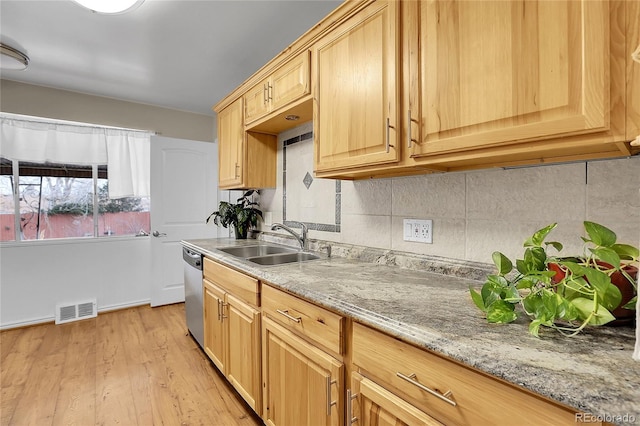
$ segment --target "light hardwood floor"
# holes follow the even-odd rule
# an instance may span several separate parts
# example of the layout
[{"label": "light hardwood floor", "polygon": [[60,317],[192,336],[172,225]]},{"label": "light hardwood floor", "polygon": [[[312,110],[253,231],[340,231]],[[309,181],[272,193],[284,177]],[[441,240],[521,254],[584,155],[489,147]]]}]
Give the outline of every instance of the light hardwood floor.
[{"label": "light hardwood floor", "polygon": [[232,389],[186,332],[184,303],[155,308],[147,306],[100,314],[97,318],[59,325],[47,324],[0,332],[0,382],[1,388],[0,425],[163,425],[262,425],[261,421]]}]

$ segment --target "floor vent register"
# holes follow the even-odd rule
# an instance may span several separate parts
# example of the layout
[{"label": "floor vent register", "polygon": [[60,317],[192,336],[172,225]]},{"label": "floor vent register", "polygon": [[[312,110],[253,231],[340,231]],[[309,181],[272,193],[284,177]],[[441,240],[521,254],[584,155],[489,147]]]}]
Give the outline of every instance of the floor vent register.
[{"label": "floor vent register", "polygon": [[94,300],[85,301],[74,304],[60,304],[56,305],[56,311],[55,324],[60,324],[85,319],[97,317],[97,303],[95,298]]}]

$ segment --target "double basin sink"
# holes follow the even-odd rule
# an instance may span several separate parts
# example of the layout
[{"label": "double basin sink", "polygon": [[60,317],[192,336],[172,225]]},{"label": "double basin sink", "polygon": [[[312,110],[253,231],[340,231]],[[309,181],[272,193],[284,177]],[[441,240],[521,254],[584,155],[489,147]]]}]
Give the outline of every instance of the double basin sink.
[{"label": "double basin sink", "polygon": [[236,257],[242,258],[254,263],[262,265],[275,265],[319,259],[319,256],[308,252],[302,252],[292,248],[277,245],[263,244],[258,245],[252,245],[223,248],[217,249],[223,252]]}]

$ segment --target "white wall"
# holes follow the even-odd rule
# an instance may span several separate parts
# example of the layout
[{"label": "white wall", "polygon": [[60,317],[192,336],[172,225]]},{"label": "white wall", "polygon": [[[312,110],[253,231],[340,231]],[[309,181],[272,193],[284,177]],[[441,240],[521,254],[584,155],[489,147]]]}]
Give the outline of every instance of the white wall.
[{"label": "white wall", "polygon": [[[566,255],[581,253],[583,221],[588,220],[603,224],[617,233],[619,242],[636,245],[640,239],[640,156],[610,160],[583,162],[503,170],[499,169],[341,182],[338,190],[335,185],[326,185],[325,179],[315,179],[307,189],[303,182],[305,173],[313,174],[313,137],[286,147],[286,176],[283,172],[283,142],[310,131],[310,124],[306,123],[279,135],[277,189],[262,191],[261,208],[273,222],[281,221],[286,206],[286,220],[313,222],[329,216],[335,208],[339,208],[339,232],[310,231],[311,238],[409,252],[491,263],[491,253],[498,249],[512,258],[523,256],[523,241],[536,230],[554,222],[560,223],[548,239],[563,242]],[[402,241],[404,218],[433,219],[433,245]],[[297,203],[313,205],[313,209],[291,208]]]},{"label": "white wall", "polygon": [[[151,246],[148,237],[116,238],[111,239],[60,241],[36,241],[0,244],[0,329],[54,320],[56,304],[78,301],[96,297],[99,311],[150,303]],[[5,80],[0,80],[0,111],[106,125],[150,130],[169,137],[210,142],[216,134],[215,117],[111,99]]]},{"label": "white wall", "polygon": [[35,241],[19,243],[4,243],[0,248],[0,328],[8,328],[53,320],[55,316],[55,306],[59,303],[72,303],[97,298],[98,312],[149,303],[151,254],[149,237],[138,237],[124,238],[108,238],[66,241]]},{"label": "white wall", "polygon": [[217,131],[216,120],[212,112],[210,116],[114,99],[5,80],[0,80],[0,111],[4,112],[111,126],[153,131],[160,135],[174,138],[213,142]]}]

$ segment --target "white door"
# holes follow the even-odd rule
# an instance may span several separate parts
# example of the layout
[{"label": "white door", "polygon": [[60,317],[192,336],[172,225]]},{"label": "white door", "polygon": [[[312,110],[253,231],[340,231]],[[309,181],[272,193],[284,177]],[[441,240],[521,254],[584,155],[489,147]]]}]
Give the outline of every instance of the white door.
[{"label": "white door", "polygon": [[155,136],[151,140],[151,233],[152,268],[151,277],[151,307],[184,301],[184,275],[181,240],[189,239],[214,238],[218,236],[218,228],[211,223],[207,225],[205,220],[218,204],[217,144]]}]

